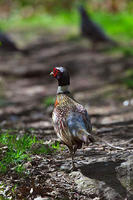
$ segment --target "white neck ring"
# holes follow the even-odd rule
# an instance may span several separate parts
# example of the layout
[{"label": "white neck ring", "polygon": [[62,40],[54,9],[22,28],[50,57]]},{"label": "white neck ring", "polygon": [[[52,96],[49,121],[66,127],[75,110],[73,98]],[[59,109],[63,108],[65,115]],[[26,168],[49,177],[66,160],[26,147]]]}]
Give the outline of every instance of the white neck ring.
[{"label": "white neck ring", "polygon": [[57,93],[58,94],[69,92],[69,85],[64,85],[66,86],[58,86]]}]

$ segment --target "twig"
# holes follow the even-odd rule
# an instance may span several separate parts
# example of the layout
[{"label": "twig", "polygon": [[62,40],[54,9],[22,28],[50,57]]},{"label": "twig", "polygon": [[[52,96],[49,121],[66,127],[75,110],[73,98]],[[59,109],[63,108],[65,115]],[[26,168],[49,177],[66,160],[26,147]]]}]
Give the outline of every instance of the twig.
[{"label": "twig", "polygon": [[125,150],[126,149],[118,146],[115,146],[109,143],[104,140],[100,140],[103,142],[107,145],[115,149],[121,150]]},{"label": "twig", "polygon": [[[95,137],[93,138],[97,138],[95,139],[101,141],[101,142],[106,144],[106,145],[111,147],[112,148],[120,150],[126,150],[126,149],[119,146],[115,146],[111,144],[97,136],[92,135]],[[95,134],[94,131],[93,134]]]}]

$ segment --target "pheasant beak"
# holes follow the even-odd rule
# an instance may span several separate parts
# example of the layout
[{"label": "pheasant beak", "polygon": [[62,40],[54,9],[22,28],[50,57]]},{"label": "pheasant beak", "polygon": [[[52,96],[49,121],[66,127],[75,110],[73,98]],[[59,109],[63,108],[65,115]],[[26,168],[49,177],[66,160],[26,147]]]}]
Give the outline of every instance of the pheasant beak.
[{"label": "pheasant beak", "polygon": [[52,72],[48,75],[53,76],[55,74]]}]

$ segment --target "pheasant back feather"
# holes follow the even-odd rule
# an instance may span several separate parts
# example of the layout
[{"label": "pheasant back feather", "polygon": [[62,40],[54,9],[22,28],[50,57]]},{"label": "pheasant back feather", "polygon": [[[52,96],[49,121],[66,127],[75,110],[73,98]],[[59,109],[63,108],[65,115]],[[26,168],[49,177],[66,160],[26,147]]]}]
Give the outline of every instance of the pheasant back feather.
[{"label": "pheasant back feather", "polygon": [[84,143],[88,143],[89,139],[91,141],[93,141],[93,139],[90,133],[92,129],[89,117],[85,108],[80,104],[73,99],[70,95],[62,94],[57,94],[55,105],[52,117],[55,131],[56,132],[58,137],[70,148],[68,149],[73,149],[73,146],[75,146],[75,148],[81,148],[83,142]]}]

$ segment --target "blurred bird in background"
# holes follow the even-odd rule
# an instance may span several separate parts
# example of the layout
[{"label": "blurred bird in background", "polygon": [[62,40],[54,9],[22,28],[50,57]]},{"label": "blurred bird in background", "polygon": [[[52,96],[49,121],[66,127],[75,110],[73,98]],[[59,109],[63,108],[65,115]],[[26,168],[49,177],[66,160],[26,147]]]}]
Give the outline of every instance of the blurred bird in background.
[{"label": "blurred bird in background", "polygon": [[49,74],[51,75],[58,80],[58,86],[56,99],[52,116],[53,123],[55,131],[60,139],[68,148],[70,152],[72,159],[72,166],[74,170],[75,166],[73,158],[76,151],[76,150],[81,148],[83,143],[87,144],[88,146],[89,142],[94,142],[94,138],[91,134],[92,128],[89,115],[88,114],[85,108],[74,99],[69,91],[70,79],[68,71],[65,68],[61,67],[55,67],[51,73]]},{"label": "blurred bird in background", "polygon": [[110,37],[105,34],[101,27],[92,20],[90,16],[82,5],[81,4],[78,8],[80,14],[81,20],[81,27],[80,25],[81,30],[81,34],[85,37],[89,39],[92,43],[94,45],[102,43],[100,44],[106,44],[113,45],[113,46],[117,45],[117,42],[113,41]]},{"label": "blurred bird in background", "polygon": [[24,54],[24,55],[28,55],[29,51],[26,49],[19,49],[15,43],[7,34],[2,32],[1,30],[0,32],[0,51],[7,52],[18,52]]}]

